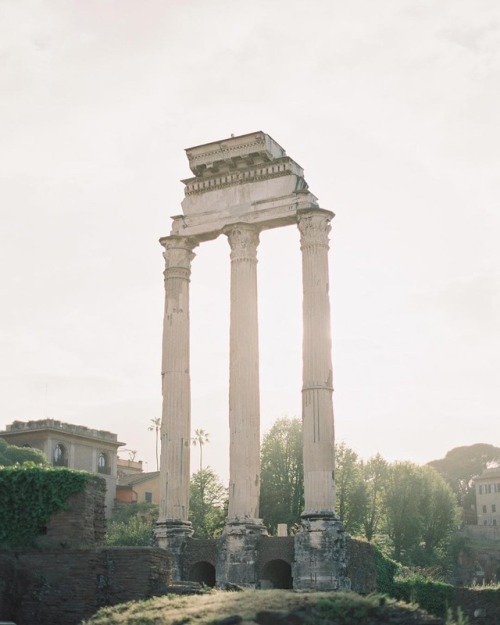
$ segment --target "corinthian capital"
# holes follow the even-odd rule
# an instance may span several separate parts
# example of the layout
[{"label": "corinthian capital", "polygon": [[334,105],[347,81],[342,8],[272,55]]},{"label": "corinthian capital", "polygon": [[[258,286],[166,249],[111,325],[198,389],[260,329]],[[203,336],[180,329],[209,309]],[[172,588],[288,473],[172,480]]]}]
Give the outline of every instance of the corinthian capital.
[{"label": "corinthian capital", "polygon": [[247,224],[239,223],[227,227],[224,231],[228,238],[231,249],[231,260],[238,260],[243,259],[252,260],[256,260],[257,248],[259,241],[259,230],[254,226]]},{"label": "corinthian capital", "polygon": [[298,227],[301,234],[301,248],[312,246],[328,246],[329,236],[328,236],[331,229],[330,222],[334,215],[332,212],[321,209],[309,210],[299,211],[298,216]]},{"label": "corinthian capital", "polygon": [[165,271],[168,272],[169,270],[178,269],[190,271],[192,261],[195,256],[193,249],[199,244],[196,240],[192,238],[173,235],[160,239],[160,243],[165,249],[163,255],[165,259]]}]

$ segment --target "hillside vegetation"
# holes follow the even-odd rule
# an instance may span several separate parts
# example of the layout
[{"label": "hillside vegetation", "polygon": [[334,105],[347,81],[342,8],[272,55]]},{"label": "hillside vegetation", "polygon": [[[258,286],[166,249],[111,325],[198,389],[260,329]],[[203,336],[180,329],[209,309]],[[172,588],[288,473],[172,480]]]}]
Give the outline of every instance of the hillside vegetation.
[{"label": "hillside vegetation", "polygon": [[[444,625],[444,620],[421,611],[415,606],[399,603],[380,595],[365,597],[352,593],[303,593],[280,590],[245,590],[240,592],[212,591],[202,595],[176,596],[170,595],[103,608],[89,620],[85,621],[86,625],[277,625]],[[454,621],[448,619],[445,624],[454,625]]]}]

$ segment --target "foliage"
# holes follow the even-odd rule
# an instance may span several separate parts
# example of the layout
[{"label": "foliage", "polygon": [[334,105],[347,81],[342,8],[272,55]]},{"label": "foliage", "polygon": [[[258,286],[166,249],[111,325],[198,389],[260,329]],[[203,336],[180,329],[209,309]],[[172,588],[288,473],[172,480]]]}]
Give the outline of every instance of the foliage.
[{"label": "foliage", "polygon": [[151,544],[154,525],[151,521],[139,516],[132,516],[127,522],[119,521],[114,521],[109,524],[105,542],[109,546],[147,546]]},{"label": "foliage", "polygon": [[441,582],[435,581],[418,574],[415,574],[409,577],[396,579],[393,583],[393,590],[391,594],[394,598],[402,600],[406,602],[416,603],[423,609],[437,616],[445,616],[454,599],[454,587],[448,584]]},{"label": "foliage", "polygon": [[372,541],[379,530],[380,523],[384,513],[383,504],[383,500],[388,472],[388,464],[379,453],[366,462],[363,467],[363,475],[366,492],[366,503],[362,523],[364,535],[368,541]]},{"label": "foliage", "polygon": [[125,504],[118,504],[113,511],[113,514],[108,524],[105,543],[110,546],[147,546],[151,544],[152,535],[158,516],[158,505],[145,502]]},{"label": "foliage", "polygon": [[260,514],[271,533],[275,533],[278,523],[285,523],[289,526],[299,523],[304,504],[303,485],[302,426],[301,420],[297,418],[290,419],[285,417],[277,420],[269,431],[264,437],[261,447],[261,478],[260,501]]},{"label": "foliage", "polygon": [[394,578],[400,567],[398,563],[384,555],[379,548],[373,545],[373,551],[375,559],[376,575],[376,581],[377,591],[388,595],[392,597],[394,590]]},{"label": "foliage", "polygon": [[22,464],[26,462],[31,462],[38,465],[48,465],[48,461],[46,455],[40,450],[29,447],[20,447],[8,444],[5,440],[0,438],[0,466],[12,466],[18,464]]},{"label": "foliage", "polygon": [[226,510],[225,506],[227,498],[227,490],[215,472],[209,466],[193,474],[191,478],[190,489],[190,506],[189,519],[193,526],[195,538],[214,538],[220,534],[224,525],[226,514]]},{"label": "foliage", "polygon": [[358,455],[351,449],[346,446],[344,442],[335,446],[335,475],[337,491],[337,513],[346,531],[352,534],[358,534],[362,528],[363,520],[367,506],[367,491],[363,474],[363,463],[358,459]]},{"label": "foliage", "polygon": [[83,490],[92,475],[89,473],[61,468],[56,469],[31,463],[25,463],[11,467],[0,467],[0,491],[2,495],[2,504],[0,508],[0,548],[6,548],[27,547],[33,545],[36,537],[41,534],[50,517],[56,512],[67,507],[67,499],[72,495]]},{"label": "foliage", "polygon": [[385,512],[384,527],[393,544],[392,558],[405,563],[426,566],[437,564],[444,561],[447,548],[458,523],[458,516],[456,502],[450,489],[441,476],[430,467],[421,467],[408,462],[390,464],[383,500]]},{"label": "foliage", "polygon": [[156,504],[145,502],[134,502],[132,503],[118,503],[115,507],[110,522],[122,522],[126,523],[135,517],[139,517],[145,520],[155,523],[158,518],[159,512],[158,504]]}]

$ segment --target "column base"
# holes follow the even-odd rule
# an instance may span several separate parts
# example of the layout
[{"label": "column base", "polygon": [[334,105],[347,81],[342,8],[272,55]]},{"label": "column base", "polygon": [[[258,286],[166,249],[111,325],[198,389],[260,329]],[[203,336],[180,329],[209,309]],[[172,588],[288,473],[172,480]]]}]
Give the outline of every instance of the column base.
[{"label": "column base", "polygon": [[216,567],[216,587],[223,588],[228,585],[235,584],[242,587],[254,588],[258,587],[260,581],[257,568],[258,552],[258,545],[261,537],[267,535],[267,530],[261,519],[245,518],[244,520],[236,519],[227,520],[221,537],[218,541]]},{"label": "column base", "polygon": [[188,539],[193,535],[193,531],[191,522],[173,519],[167,519],[162,521],[158,521],[154,530],[154,538],[156,546],[167,551],[169,555],[171,564],[171,581],[182,581],[182,556]]},{"label": "column base", "polygon": [[295,559],[293,565],[293,586],[295,590],[313,590],[317,591],[350,590],[351,586],[350,580],[347,576],[347,553],[346,536],[342,525],[336,516],[330,513],[317,512],[302,515],[302,529],[295,535]]}]

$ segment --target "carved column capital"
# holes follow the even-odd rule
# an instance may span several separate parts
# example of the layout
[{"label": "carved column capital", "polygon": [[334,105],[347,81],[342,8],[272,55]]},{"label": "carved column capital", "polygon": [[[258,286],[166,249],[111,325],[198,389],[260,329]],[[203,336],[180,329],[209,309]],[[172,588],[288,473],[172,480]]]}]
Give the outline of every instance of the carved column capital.
[{"label": "carved column capital", "polygon": [[257,247],[259,243],[259,229],[252,225],[242,223],[238,223],[227,227],[223,231],[228,238],[231,249],[231,260],[251,260],[256,261],[257,251]]},{"label": "carved column capital", "polygon": [[165,260],[165,269],[164,273],[165,279],[172,277],[176,277],[180,278],[189,279],[191,268],[191,263],[195,256],[193,249],[199,244],[194,238],[172,235],[160,239],[160,243],[165,249],[163,256]]},{"label": "carved column capital", "polygon": [[331,228],[330,222],[334,215],[332,212],[321,209],[298,211],[298,227],[301,234],[301,249],[314,246],[324,246],[328,247],[329,235]]}]

